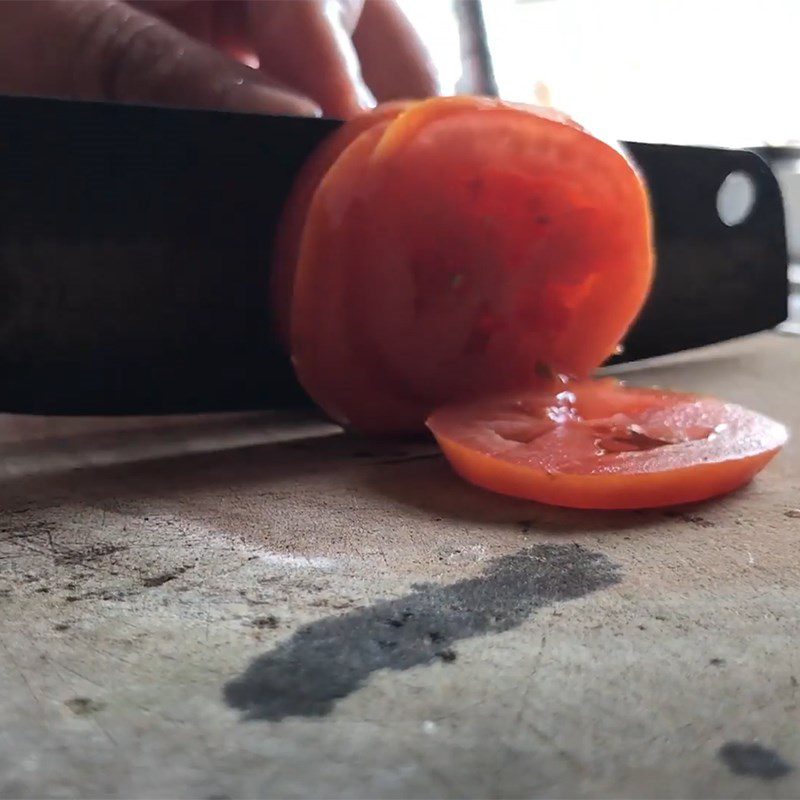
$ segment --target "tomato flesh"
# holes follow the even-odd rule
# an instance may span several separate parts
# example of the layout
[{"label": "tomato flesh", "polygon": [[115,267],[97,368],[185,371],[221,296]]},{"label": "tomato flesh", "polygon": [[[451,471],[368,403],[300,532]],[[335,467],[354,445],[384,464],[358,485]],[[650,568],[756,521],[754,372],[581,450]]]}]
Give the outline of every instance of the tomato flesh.
[{"label": "tomato flesh", "polygon": [[475,98],[439,98],[411,105],[398,114],[363,125],[330,166],[314,192],[302,234],[294,276],[291,318],[291,351],[298,377],[311,396],[338,422],[368,433],[416,433],[432,409],[453,400],[530,385],[537,361],[578,377],[587,375],[612,352],[638,312],[650,286],[652,267],[648,202],[639,177],[620,153],[558,115]]},{"label": "tomato flesh", "polygon": [[363,132],[380,123],[394,118],[411,104],[406,101],[391,101],[383,104],[370,113],[362,114],[351,120],[326,139],[322,143],[306,162],[294,185],[278,226],[274,248],[271,275],[270,299],[276,331],[280,341],[286,350],[290,350],[291,309],[295,274],[303,231],[311,202],[318,186],[331,166],[346,148]]},{"label": "tomato flesh", "polygon": [[614,509],[656,507],[698,501],[733,491],[750,481],[776,454],[788,438],[786,429],[775,421],[747,409],[712,398],[653,389],[630,388],[608,380],[578,383],[556,383],[548,388],[507,395],[442,408],[433,413],[427,423],[456,472],[474,484],[496,492],[555,505],[579,508]]}]

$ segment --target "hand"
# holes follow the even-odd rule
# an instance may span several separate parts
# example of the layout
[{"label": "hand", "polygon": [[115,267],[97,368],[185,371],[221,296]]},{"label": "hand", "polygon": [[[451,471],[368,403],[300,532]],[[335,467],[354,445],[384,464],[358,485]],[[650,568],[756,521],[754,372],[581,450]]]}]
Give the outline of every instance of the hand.
[{"label": "hand", "polygon": [[419,97],[437,93],[435,77],[422,42],[393,0],[158,0],[130,2],[119,0],[9,0],[0,3],[0,92],[269,113],[347,117],[376,102],[401,97]]}]

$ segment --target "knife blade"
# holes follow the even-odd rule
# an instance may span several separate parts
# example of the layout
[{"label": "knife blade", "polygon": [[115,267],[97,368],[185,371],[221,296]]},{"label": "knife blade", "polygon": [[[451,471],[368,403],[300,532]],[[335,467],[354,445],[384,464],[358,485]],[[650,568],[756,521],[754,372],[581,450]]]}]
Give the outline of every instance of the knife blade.
[{"label": "knife blade", "polygon": [[[3,96],[0,100],[0,411],[57,414],[147,414],[221,411],[294,406],[310,403],[294,377],[290,363],[274,339],[267,301],[270,249],[277,219],[294,179],[309,153],[341,123],[334,121]],[[749,152],[628,142],[624,145],[648,183],[654,211],[658,268],[654,289],[618,360],[633,360],[683,350],[771,328],[785,319],[787,303],[786,246],[780,192],[771,171],[758,155]],[[737,226],[724,225],[716,210],[717,191],[730,173],[744,173],[752,182],[756,200],[748,217]]]}]

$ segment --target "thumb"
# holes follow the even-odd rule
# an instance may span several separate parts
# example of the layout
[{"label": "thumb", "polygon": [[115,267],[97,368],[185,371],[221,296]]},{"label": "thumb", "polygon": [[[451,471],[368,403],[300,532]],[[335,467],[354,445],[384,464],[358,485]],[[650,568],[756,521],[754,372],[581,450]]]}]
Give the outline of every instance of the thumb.
[{"label": "thumb", "polygon": [[320,108],[307,99],[268,84],[262,74],[185,35],[163,21],[117,0],[11,0],[0,3],[0,91],[6,92],[163,105],[297,115],[319,115]]}]

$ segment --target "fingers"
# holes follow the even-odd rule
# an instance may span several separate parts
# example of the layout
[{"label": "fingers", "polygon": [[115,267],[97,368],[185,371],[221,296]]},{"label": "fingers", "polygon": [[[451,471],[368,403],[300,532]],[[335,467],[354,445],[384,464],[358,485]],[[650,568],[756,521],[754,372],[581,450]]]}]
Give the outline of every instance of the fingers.
[{"label": "fingers", "polygon": [[215,2],[211,4],[213,8],[213,44],[220,49],[252,67],[258,68],[259,62],[253,46],[248,27],[249,23],[247,6],[243,0],[225,0],[221,2]]},{"label": "fingers", "polygon": [[161,17],[174,27],[204,44],[211,45],[232,58],[254,68],[258,68],[258,62],[249,40],[247,14],[244,0],[127,0],[133,5],[147,12]]},{"label": "fingers", "polygon": [[145,0],[145,2],[132,2],[131,4],[140,7],[141,10],[151,14],[160,16],[176,29],[202,43],[213,44],[214,9],[218,4],[214,2],[192,2],[166,5],[153,3],[152,0]]},{"label": "fingers", "polygon": [[179,106],[304,115],[318,114],[318,107],[307,99],[269,85],[263,75],[178,31],[156,17],[115,0],[10,0],[0,3],[0,91],[6,92]]},{"label": "fingers", "polygon": [[419,98],[438,94],[438,83],[430,57],[419,36],[394,0],[366,0],[353,39],[360,59],[362,72],[367,83],[380,101],[405,98]]},{"label": "fingers", "polygon": [[320,104],[327,115],[348,118],[364,108],[374,106],[374,98],[362,78],[359,61],[350,35],[361,5],[360,0],[348,2],[332,0],[271,0],[264,2],[254,0],[249,3],[250,32],[262,69],[286,84],[293,86]]}]

